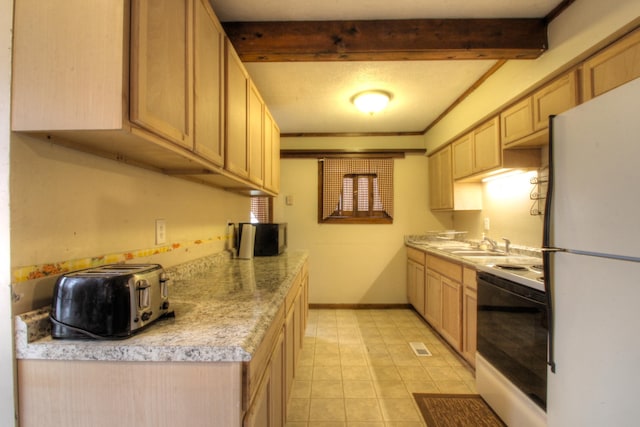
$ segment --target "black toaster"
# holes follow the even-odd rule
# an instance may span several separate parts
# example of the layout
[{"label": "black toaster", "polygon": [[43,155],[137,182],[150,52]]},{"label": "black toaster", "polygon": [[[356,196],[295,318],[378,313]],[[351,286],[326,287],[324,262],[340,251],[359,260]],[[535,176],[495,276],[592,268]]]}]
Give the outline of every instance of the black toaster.
[{"label": "black toaster", "polygon": [[114,264],[67,273],[59,277],[55,284],[50,318],[52,323],[52,337],[72,339],[80,338],[115,339],[128,337],[162,317],[173,313],[169,311],[168,288],[168,278],[162,267],[157,264]]}]

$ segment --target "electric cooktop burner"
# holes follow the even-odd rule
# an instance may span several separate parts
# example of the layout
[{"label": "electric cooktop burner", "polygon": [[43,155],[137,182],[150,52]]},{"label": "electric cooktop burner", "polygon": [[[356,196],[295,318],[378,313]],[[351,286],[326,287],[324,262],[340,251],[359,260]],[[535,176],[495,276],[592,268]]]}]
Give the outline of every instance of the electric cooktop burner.
[{"label": "electric cooktop burner", "polygon": [[527,270],[527,267],[523,266],[524,265],[505,264],[496,264],[495,266],[502,269],[511,270]]},{"label": "electric cooktop burner", "polygon": [[543,265],[533,265],[529,267],[534,270],[541,271],[543,270]]}]

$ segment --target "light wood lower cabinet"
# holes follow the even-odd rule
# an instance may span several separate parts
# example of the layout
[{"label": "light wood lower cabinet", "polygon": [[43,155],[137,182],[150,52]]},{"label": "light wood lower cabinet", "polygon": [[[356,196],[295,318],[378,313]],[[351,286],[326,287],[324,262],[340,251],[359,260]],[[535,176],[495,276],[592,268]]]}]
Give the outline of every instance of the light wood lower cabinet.
[{"label": "light wood lower cabinet", "polygon": [[424,313],[424,317],[438,332],[441,330],[442,318],[442,276],[434,271],[427,269],[426,272],[425,308]]},{"label": "light wood lower cabinet", "polygon": [[425,292],[426,288],[425,283],[425,253],[416,249],[407,247],[407,297],[410,304],[424,317],[425,311]]},{"label": "light wood lower cabinet", "polygon": [[475,364],[476,330],[476,314],[475,270],[468,267],[463,267],[462,263],[448,260],[407,246],[407,297],[409,302],[424,319],[458,352],[473,365]]},{"label": "light wood lower cabinet", "polygon": [[306,262],[295,279],[289,292],[249,362],[142,362],[17,360],[17,368],[20,426],[25,427],[48,425],[71,427],[111,427],[115,424],[124,427],[137,427],[142,424],[162,426],[177,425],[224,427],[284,427],[288,400],[303,340],[308,314],[308,268]]},{"label": "light wood lower cabinet", "polygon": [[461,352],[463,356],[471,365],[475,367],[475,356],[477,345],[477,294],[476,271],[467,267],[463,267],[463,284],[462,307],[462,347]]}]

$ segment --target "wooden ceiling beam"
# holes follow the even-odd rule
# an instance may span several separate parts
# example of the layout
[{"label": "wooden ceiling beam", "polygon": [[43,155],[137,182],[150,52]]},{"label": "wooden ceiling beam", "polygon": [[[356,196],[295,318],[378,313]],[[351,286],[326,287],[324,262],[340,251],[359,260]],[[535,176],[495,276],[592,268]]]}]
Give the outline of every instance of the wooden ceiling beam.
[{"label": "wooden ceiling beam", "polygon": [[249,62],[334,61],[372,61],[502,59],[536,59],[547,49],[547,24],[545,18],[525,19],[429,19],[395,20],[253,22],[223,22],[225,31],[242,61]]}]

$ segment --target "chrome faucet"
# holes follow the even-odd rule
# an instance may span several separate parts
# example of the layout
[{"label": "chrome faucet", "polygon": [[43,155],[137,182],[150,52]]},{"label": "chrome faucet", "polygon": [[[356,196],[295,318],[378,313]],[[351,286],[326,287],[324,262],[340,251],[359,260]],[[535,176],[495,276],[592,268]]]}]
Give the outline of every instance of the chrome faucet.
[{"label": "chrome faucet", "polygon": [[496,241],[491,239],[488,237],[484,236],[481,242],[482,243],[486,242],[487,243],[492,247],[490,248],[494,251],[497,250],[497,245]]},{"label": "chrome faucet", "polygon": [[508,239],[503,237],[502,240],[506,241],[505,242],[505,253],[508,254],[510,253],[510,247],[511,241]]}]

